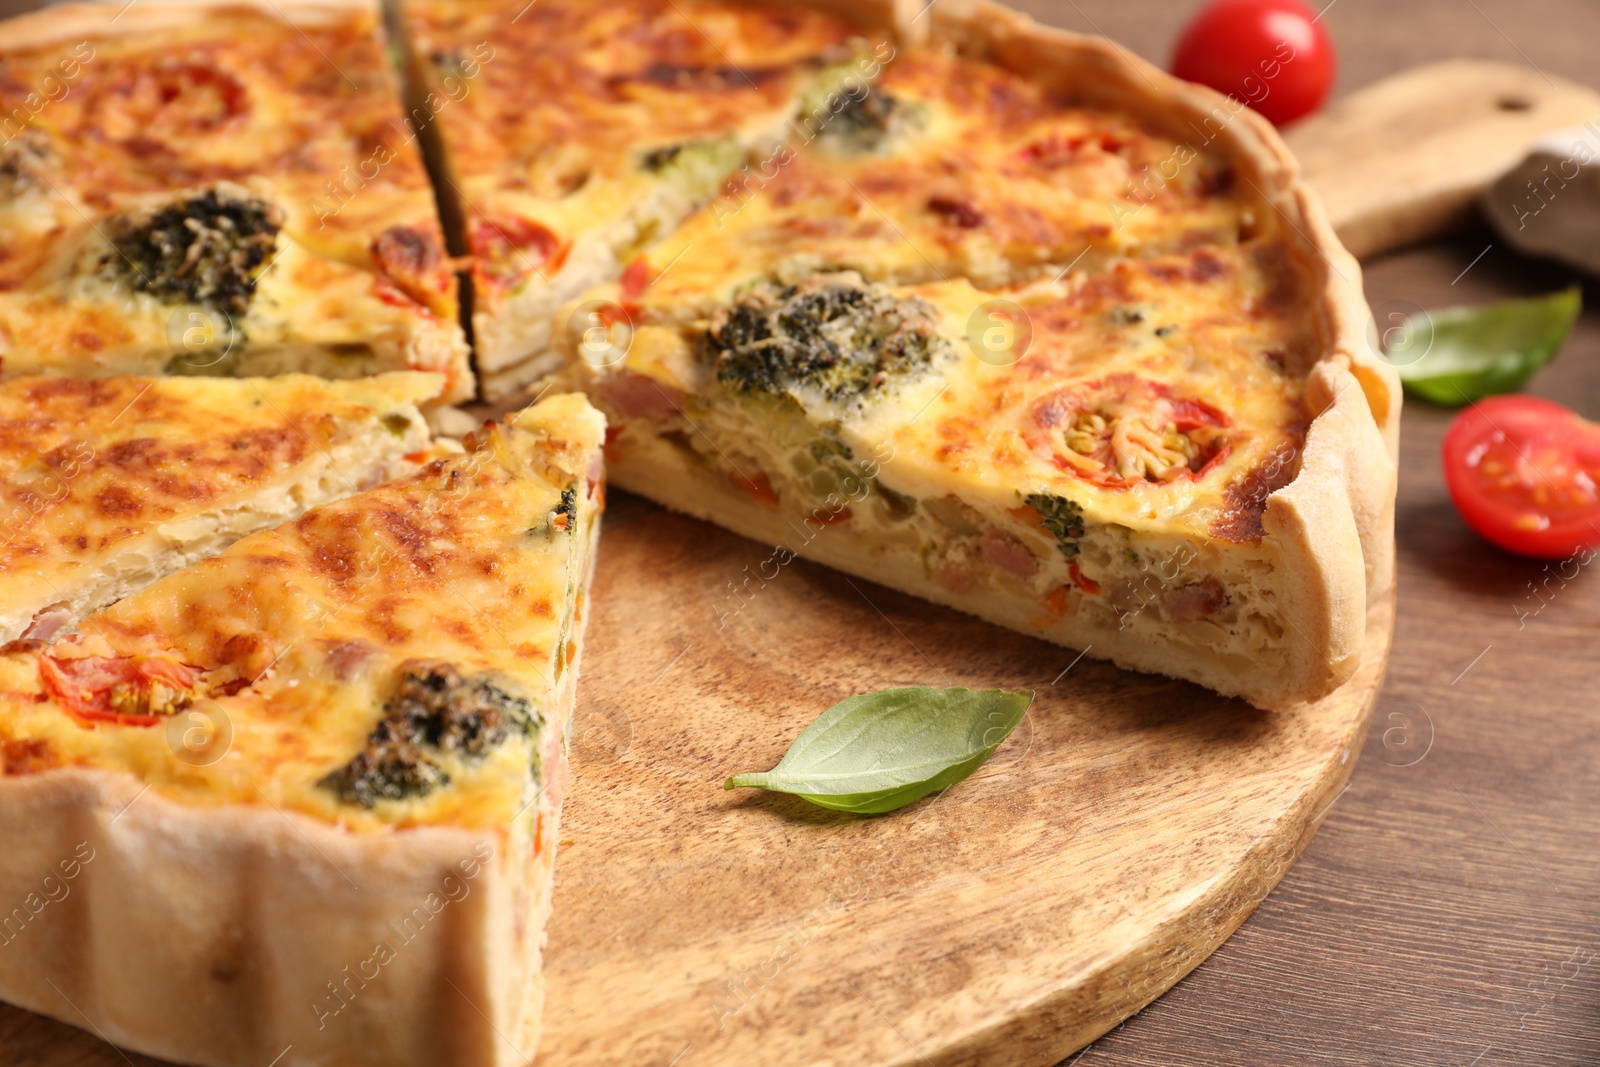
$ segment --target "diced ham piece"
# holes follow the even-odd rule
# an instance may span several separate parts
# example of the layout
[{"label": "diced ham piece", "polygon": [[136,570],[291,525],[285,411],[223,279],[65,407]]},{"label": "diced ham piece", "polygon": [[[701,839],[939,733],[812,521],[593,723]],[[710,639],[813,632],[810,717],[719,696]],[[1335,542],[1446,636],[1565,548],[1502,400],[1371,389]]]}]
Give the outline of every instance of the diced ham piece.
[{"label": "diced ham piece", "polygon": [[1227,596],[1216,578],[1208,576],[1205,580],[1166,589],[1162,594],[1162,603],[1168,617],[1174,621],[1184,622],[1209,617],[1226,603]]},{"label": "diced ham piece", "polygon": [[25,632],[20,636],[20,640],[52,643],[60,633],[71,625],[73,618],[72,612],[62,608],[46,608],[36,613]]},{"label": "diced ham piece", "polygon": [[933,576],[936,582],[942,587],[953,593],[960,595],[970,592],[973,584],[973,576],[970,570],[948,562],[943,562],[935,568]]},{"label": "diced ham piece", "polygon": [[341,682],[348,682],[365,674],[372,657],[377,650],[373,644],[358,639],[341,642],[328,649],[326,663],[336,679]]},{"label": "diced ham piece", "polygon": [[621,419],[658,418],[670,418],[680,413],[683,397],[680,392],[644,376],[621,371],[602,377],[597,384],[597,392],[603,404],[610,407]]},{"label": "diced ham piece", "polygon": [[989,529],[983,536],[980,542],[981,553],[988,562],[998,568],[1023,579],[1032,578],[1039,570],[1039,561],[1032,551],[1019,539],[1008,533],[995,529]]}]

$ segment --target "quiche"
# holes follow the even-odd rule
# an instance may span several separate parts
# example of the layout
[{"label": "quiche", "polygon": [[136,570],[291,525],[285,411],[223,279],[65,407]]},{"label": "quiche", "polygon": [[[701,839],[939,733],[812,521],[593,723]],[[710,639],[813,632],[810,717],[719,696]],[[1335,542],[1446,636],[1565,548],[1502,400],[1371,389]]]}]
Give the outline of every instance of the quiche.
[{"label": "quiche", "polygon": [[566,745],[600,508],[602,418],[577,395],[563,395],[472,434],[463,453],[434,460],[413,474],[317,508],[143,587],[54,641],[18,640],[0,651],[0,815],[8,834],[0,859],[0,900],[23,903],[1,923],[0,998],[92,1029],[117,1044],[184,1063],[526,1064],[537,1041],[542,994],[540,955],[566,770]]},{"label": "quiche", "polygon": [[963,278],[980,287],[1001,287],[1070,269],[1098,273],[1119,260],[1236,243],[1257,227],[1252,204],[1234,192],[1239,172],[1225,153],[1197,148],[1193,131],[1169,130],[1121,111],[1076,102],[1034,75],[945,47],[900,50],[874,79],[842,83],[829,96],[813,136],[773,146],[771,166],[737,174],[707,207],[629,262],[620,278],[619,298],[626,303],[711,311],[754,276],[791,283],[817,269],[852,269],[870,281],[900,284]]},{"label": "quiche", "polygon": [[625,264],[777,143],[821,124],[829,86],[871,78],[896,49],[881,30],[869,41],[848,18],[817,7],[741,3],[733,0],[403,0],[412,114],[429,118],[425,132],[436,156],[442,204],[471,267],[474,346],[485,398],[505,398],[552,368],[550,318],[559,305],[594,285],[617,278]]},{"label": "quiche", "polygon": [[302,371],[340,379],[411,368],[445,375],[441,404],[473,395],[453,267],[445,251],[432,192],[385,50],[375,8],[357,0],[209,3],[146,1],[135,4],[62,4],[6,22],[0,61],[0,374],[94,376],[115,374],[260,375]]},{"label": "quiche", "polygon": [[[1256,114],[1129,58],[1106,42],[1044,29],[989,4],[963,2],[929,9],[923,42],[901,51],[869,86],[826,109],[835,119],[759,189],[737,184],[621,273],[558,311],[551,337],[568,359],[559,380],[591,394],[611,420],[610,468],[617,484],[775,547],[1132,668],[1180,677],[1272,709],[1316,699],[1340,685],[1358,666],[1368,602],[1390,584],[1398,390],[1392,371],[1363,341],[1367,314],[1355,262],[1340,246],[1280,140]],[[719,626],[739,611],[735,596],[715,609]]]},{"label": "quiche", "polygon": [[0,644],[21,637],[47,636],[149,582],[328,500],[418,469],[434,450],[419,406],[437,397],[444,380],[434,373],[398,372],[358,381],[332,382],[303,375],[241,380],[120,376],[86,379],[29,376],[0,381]]}]

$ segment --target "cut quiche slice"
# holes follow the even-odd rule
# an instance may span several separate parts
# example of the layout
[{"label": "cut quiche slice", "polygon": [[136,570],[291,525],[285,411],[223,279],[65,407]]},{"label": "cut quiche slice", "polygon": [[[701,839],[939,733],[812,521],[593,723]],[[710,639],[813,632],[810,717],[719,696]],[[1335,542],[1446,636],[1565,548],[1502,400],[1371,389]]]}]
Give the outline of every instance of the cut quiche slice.
[{"label": "cut quiche slice", "polygon": [[[594,395],[614,427],[607,455],[617,484],[767,544],[1134,668],[1186,678],[1270,708],[1322,696],[1348,676],[1358,658],[1368,582],[1362,536],[1375,544],[1395,474],[1355,379],[1317,361],[1318,344],[1281,272],[1297,272],[1276,242],[1121,262],[1107,273],[994,294],[960,281],[894,289],[866,282],[855,272],[815,273],[793,284],[757,283],[699,325],[637,323],[626,358],[612,366],[575,360],[565,379]],[[1366,494],[1345,505],[1331,490],[1330,449],[1354,450]],[[738,614],[743,601],[731,596],[716,606],[719,624]],[[1300,507],[1320,525],[1301,528]],[[1010,340],[983,348],[991,333]]]},{"label": "cut quiche slice", "polygon": [[296,517],[311,507],[416,469],[433,456],[428,430],[418,406],[437,397],[444,382],[438,374],[399,372],[351,382],[331,382],[303,375],[241,380],[120,376],[96,379],[22,377],[0,382],[0,644],[21,637],[48,639],[75,620],[248,534]]},{"label": "cut quiche slice", "polygon": [[433,195],[385,53],[375,5],[357,0],[299,0],[250,4],[145,0],[137,5],[65,3],[7,21],[0,35],[0,112],[8,117],[0,152],[0,361],[3,374],[105,375],[109,374],[260,375],[301,370],[339,379],[410,368],[445,374],[444,404],[469,398],[474,391],[452,265],[445,253]]},{"label": "cut quiche slice", "polygon": [[751,151],[794,136],[824,102],[813,90],[846,77],[871,78],[894,49],[882,35],[869,44],[849,20],[815,7],[751,4],[728,0],[538,0],[404,0],[402,7],[411,61],[411,113],[428,120],[447,217],[453,214],[472,267],[474,344],[485,397],[505,397],[550,369],[549,318],[560,304],[596,284],[614,279],[639,250],[672,228],[746,166]]},{"label": "cut quiche slice", "polygon": [[1149,256],[1201,246],[1227,246],[1249,238],[1261,225],[1254,205],[1234,193],[1238,169],[1205,133],[1170,122],[1146,122],[1124,110],[1096,106],[1037,77],[945,46],[900,50],[875,78],[841,84],[830,98],[812,137],[790,139],[767,150],[771,165],[737,174],[710,204],[630,262],[616,293],[593,293],[632,305],[712,308],[752,277],[792,283],[819,269],[853,269],[870,281],[901,284],[962,278],[988,288],[1059,275],[1068,268],[1094,272],[1122,258]]},{"label": "cut quiche slice", "polygon": [[0,861],[0,900],[30,900],[43,880],[71,878],[70,897],[4,926],[0,998],[82,1025],[118,1044],[182,1062],[240,1067],[275,1062],[522,1066],[533,1056],[543,991],[539,962],[567,763],[565,752],[600,508],[602,418],[577,395],[550,397],[503,426],[490,424],[467,439],[467,452],[434,461],[415,474],[322,507],[145,587],[48,646],[22,642],[0,653],[0,818],[9,829]]},{"label": "cut quiche slice", "polygon": [[[1048,29],[983,0],[929,6],[918,43],[890,61],[871,90],[845,97],[833,121],[765,183],[739,185],[631,264],[618,281],[558,310],[553,336],[568,358],[558,380],[589,391],[611,419],[610,468],[619,485],[770,544],[785,558],[800,555],[1132,668],[1184,678],[1273,709],[1325,696],[1357,668],[1369,602],[1391,583],[1398,385],[1392,369],[1370,349],[1360,276],[1272,128],[1242,105],[1164,74],[1104,41]],[[743,605],[731,596],[715,612],[723,624]]]}]

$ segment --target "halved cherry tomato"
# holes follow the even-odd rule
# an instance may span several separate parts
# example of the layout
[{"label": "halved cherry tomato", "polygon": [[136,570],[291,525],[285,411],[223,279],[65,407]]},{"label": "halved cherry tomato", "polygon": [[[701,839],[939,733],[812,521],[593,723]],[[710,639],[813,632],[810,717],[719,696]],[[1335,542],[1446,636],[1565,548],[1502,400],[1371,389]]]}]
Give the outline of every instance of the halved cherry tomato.
[{"label": "halved cherry tomato", "polygon": [[1172,73],[1230,95],[1254,109],[1278,126],[1315,112],[1325,100],[1333,84],[1336,66],[1334,48],[1315,10],[1301,0],[1217,0],[1203,8],[1184,30],[1173,56]]},{"label": "halved cherry tomato", "polygon": [[171,139],[207,135],[226,126],[248,113],[252,106],[246,85],[231,72],[200,62],[168,58],[134,69],[111,60],[112,65],[92,88],[84,109],[93,118],[86,126],[94,136],[161,148]]},{"label": "halved cherry tomato", "polygon": [[112,706],[112,691],[120,685],[143,691],[147,696],[154,681],[176,690],[192,690],[200,678],[199,669],[160,657],[91,657],[60,659],[47,651],[38,658],[41,680],[46,692],[70,712],[83,720],[147,727],[168,721],[165,714],[144,715],[118,712]]},{"label": "halved cherry tomato", "polygon": [[480,217],[473,219],[469,235],[472,250],[477,258],[478,275],[484,282],[509,288],[537,270],[549,276],[560,271],[572,246],[543,223],[513,215],[491,218]]},{"label": "halved cherry tomato", "polygon": [[1555,402],[1525,395],[1501,395],[1475,403],[1454,419],[1443,438],[1442,457],[1448,487],[1457,507],[1469,525],[1486,539],[1513,553],[1556,560],[1600,543],[1600,427]]}]

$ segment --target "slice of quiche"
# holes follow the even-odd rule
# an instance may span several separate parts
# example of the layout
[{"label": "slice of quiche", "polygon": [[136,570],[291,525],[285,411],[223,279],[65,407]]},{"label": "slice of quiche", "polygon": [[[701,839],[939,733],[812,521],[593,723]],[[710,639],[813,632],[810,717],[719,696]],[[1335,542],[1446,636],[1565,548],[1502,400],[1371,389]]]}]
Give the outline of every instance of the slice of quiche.
[{"label": "slice of quiche", "polygon": [[445,374],[442,404],[469,398],[473,388],[452,265],[444,250],[434,199],[378,26],[376,5],[357,0],[300,0],[251,4],[143,0],[136,5],[64,3],[5,22],[0,32],[0,112],[0,373],[259,375],[301,370],[339,379],[408,368]]},{"label": "slice of quiche", "polygon": [[21,637],[47,639],[85,615],[252,532],[276,525],[328,500],[418,469],[433,454],[427,427],[417,406],[437,397],[444,381],[436,374],[399,372],[351,382],[330,382],[304,375],[238,380],[120,376],[96,379],[22,377],[0,382],[0,644]]},{"label": "slice of quiche", "polygon": [[[764,186],[735,188],[629,267],[619,286],[595,291],[558,312],[554,336],[569,358],[560,380],[586,389],[609,414],[611,469],[618,484],[764,542],[1129,667],[1186,678],[1271,709],[1319,698],[1352,674],[1359,660],[1368,601],[1390,583],[1398,391],[1392,372],[1362,340],[1367,316],[1356,264],[1339,245],[1275,133],[1254,114],[1127,57],[1105,42],[1054,31],[977,1],[928,10],[925,44],[896,56],[870,91],[844,98],[835,120]],[[742,606],[734,597],[715,610],[720,625]]]},{"label": "slice of quiche", "polygon": [[828,86],[844,78],[870,79],[895,49],[880,32],[870,43],[849,20],[816,7],[753,4],[727,0],[404,0],[402,6],[410,60],[412,114],[427,122],[446,213],[460,233],[459,251],[472,257],[474,344],[485,397],[507,396],[551,368],[549,321],[558,305],[592,286],[614,279],[637,253],[719,192],[727,178],[760,161],[749,156],[818,123]]},{"label": "slice of quiche", "polygon": [[[1387,566],[1382,535],[1395,472],[1354,377],[1319,358],[1319,338],[1295,294],[1304,279],[1279,240],[1123,262],[1105,273],[994,294],[961,281],[895,288],[869,283],[853,272],[813,273],[793,285],[757,282],[700,324],[636,322],[626,357],[615,365],[575,359],[566,379],[587,389],[613,420],[608,463],[618,484],[769,545],[1127,666],[1186,678],[1268,708],[1314,699],[1336,687],[1357,665],[1371,565],[1378,588]],[[714,606],[719,626],[736,616],[743,602],[734,596]]]},{"label": "slice of quiche", "polygon": [[616,291],[591,295],[631,304],[711,310],[754,277],[792,283],[817,270],[853,269],[870,281],[899,284],[966,278],[979,287],[998,287],[1074,269],[1095,272],[1123,258],[1159,255],[1188,248],[1228,246],[1250,238],[1263,224],[1250,202],[1236,194],[1237,169],[1224,148],[1171,120],[1154,122],[1062,92],[1032,70],[1014,70],[981,57],[934,45],[897,52],[874,79],[845,79],[831,87],[814,127],[768,148],[772,165],[737,174],[708,206],[630,262]]},{"label": "slice of quiche", "polygon": [[0,860],[0,900],[23,901],[48,879],[72,878],[70,897],[5,928],[0,998],[82,1025],[121,1045],[182,1062],[235,1067],[282,1062],[522,1066],[534,1054],[542,995],[540,956],[566,771],[565,752],[600,508],[602,419],[580,396],[553,396],[503,426],[490,424],[467,439],[467,451],[240,541],[85,620],[76,634],[42,646],[23,642],[0,653],[0,820],[8,829]]}]

